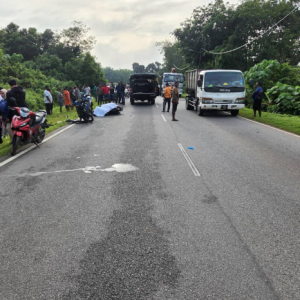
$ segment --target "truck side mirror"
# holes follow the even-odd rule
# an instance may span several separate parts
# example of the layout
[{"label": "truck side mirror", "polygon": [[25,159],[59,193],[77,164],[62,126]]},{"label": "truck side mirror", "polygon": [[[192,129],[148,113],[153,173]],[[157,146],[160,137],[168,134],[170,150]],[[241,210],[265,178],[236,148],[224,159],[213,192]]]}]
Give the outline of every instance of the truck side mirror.
[{"label": "truck side mirror", "polygon": [[200,78],[197,82],[197,86],[201,88],[202,86],[202,80]]}]

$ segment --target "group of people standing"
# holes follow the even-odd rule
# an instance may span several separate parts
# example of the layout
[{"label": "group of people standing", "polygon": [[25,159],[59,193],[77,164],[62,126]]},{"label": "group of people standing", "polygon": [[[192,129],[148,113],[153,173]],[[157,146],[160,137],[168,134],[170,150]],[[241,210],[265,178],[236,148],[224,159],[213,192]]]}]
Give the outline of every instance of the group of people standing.
[{"label": "group of people standing", "polygon": [[15,114],[15,111],[9,109],[9,107],[27,107],[26,98],[26,94],[22,87],[18,86],[16,79],[12,79],[8,81],[10,89],[5,89],[2,87],[0,87],[0,144],[3,143],[2,136],[8,133],[11,139],[13,134],[11,127],[11,123],[12,119]]},{"label": "group of people standing", "polygon": [[[59,89],[57,97],[59,106],[60,108],[60,114],[62,111],[62,107],[65,106],[66,110],[66,111],[73,110],[75,105],[75,101],[77,101],[81,99],[81,93],[78,85],[70,88],[66,87],[63,89],[65,90]],[[44,96],[44,100],[47,114],[50,115],[52,114],[53,104],[54,101],[53,98],[52,92],[49,86],[45,86]]]},{"label": "group of people standing", "polygon": [[100,83],[98,87],[94,86],[94,95],[99,106],[103,103],[114,102],[119,103],[125,105],[125,91],[126,87],[124,83],[121,81],[115,86],[113,82],[111,82],[109,86],[106,84],[101,84]]},{"label": "group of people standing", "polygon": [[[111,82],[109,86],[104,83],[99,84],[99,86],[94,85],[93,94],[99,106],[103,103],[114,102],[119,103],[125,105],[125,92],[126,86],[120,81],[116,86]],[[66,87],[63,89],[65,90],[59,89],[57,97],[61,113],[64,105],[67,111],[74,110],[75,102],[81,100],[82,95],[86,95],[91,96],[92,92],[90,86],[84,84],[80,90],[79,85],[70,88]],[[54,101],[53,97],[52,92],[49,86],[46,86],[44,93],[44,100],[47,114],[50,115],[52,114],[53,105]]]}]

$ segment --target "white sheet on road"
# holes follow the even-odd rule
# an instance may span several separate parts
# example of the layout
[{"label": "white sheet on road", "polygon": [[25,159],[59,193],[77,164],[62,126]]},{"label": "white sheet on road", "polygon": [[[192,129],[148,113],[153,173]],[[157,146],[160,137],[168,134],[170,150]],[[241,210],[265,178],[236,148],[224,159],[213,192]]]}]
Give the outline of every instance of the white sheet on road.
[{"label": "white sheet on road", "polygon": [[113,103],[107,103],[109,104],[104,104],[100,106],[102,107],[96,106],[96,107],[94,111],[94,115],[98,117],[104,117],[106,113],[113,109],[117,107],[117,105]]}]

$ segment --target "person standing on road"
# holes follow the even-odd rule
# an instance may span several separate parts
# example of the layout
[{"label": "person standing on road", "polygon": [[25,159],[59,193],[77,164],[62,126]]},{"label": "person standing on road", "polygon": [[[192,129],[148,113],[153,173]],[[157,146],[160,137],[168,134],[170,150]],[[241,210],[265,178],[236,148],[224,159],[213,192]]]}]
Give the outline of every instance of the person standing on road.
[{"label": "person standing on road", "polygon": [[119,81],[117,87],[116,85],[117,97],[117,102],[120,103],[121,103],[121,84]]},{"label": "person standing on road", "polygon": [[62,93],[62,89],[59,89],[58,96],[58,102],[60,109],[60,113],[62,113],[62,108],[64,105],[64,98]]},{"label": "person standing on road", "polygon": [[175,119],[175,114],[177,110],[177,108],[179,101],[179,97],[178,84],[178,80],[177,82],[176,80],[175,85],[173,89],[172,106],[172,121],[177,121],[179,120]]},{"label": "person standing on road", "polygon": [[111,82],[110,87],[110,101],[113,102],[114,100],[114,90],[115,88],[113,82]]},{"label": "person standing on road", "polygon": [[120,82],[121,86],[121,97],[122,101],[121,104],[125,105],[125,84],[122,83],[122,81]]},{"label": "person standing on road", "polygon": [[97,87],[97,93],[98,105],[99,105],[101,106],[103,102],[103,96],[104,94],[102,88],[102,84],[98,84],[100,85]]},{"label": "person standing on road", "polygon": [[51,95],[49,86],[47,86],[45,87],[44,96],[44,101],[46,109],[47,115],[51,115],[51,109],[52,99],[52,95]]},{"label": "person standing on road", "polygon": [[165,112],[166,103],[167,105],[168,103],[168,107],[167,111],[168,113],[170,109],[171,95],[171,86],[170,88],[169,83],[166,83],[166,87],[164,91],[164,96],[163,107],[163,111],[161,112]]},{"label": "person standing on road", "polygon": [[253,107],[254,117],[256,117],[256,111],[258,111],[259,115],[260,118],[261,116],[261,107],[263,92],[263,88],[262,90],[261,83],[259,82],[257,82],[255,88],[256,86],[256,89],[254,93],[252,95],[253,103]]},{"label": "person standing on road", "polygon": [[105,84],[104,84],[103,88],[102,88],[104,96],[104,99],[105,103],[108,103],[109,99],[109,91],[110,91],[109,87]]}]

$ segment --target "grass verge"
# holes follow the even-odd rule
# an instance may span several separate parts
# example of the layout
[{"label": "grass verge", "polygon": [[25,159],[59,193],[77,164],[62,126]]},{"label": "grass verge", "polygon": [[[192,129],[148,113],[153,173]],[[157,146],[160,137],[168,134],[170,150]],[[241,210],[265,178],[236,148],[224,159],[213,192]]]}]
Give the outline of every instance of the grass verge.
[{"label": "grass verge", "polygon": [[[63,108],[63,112],[61,113],[59,112],[59,108],[58,106],[54,106],[52,115],[48,115],[47,117],[47,121],[49,125],[53,125],[46,129],[46,134],[47,134],[59,128],[70,124],[65,122],[68,119],[77,119],[78,117],[75,106],[73,111],[71,109],[68,113],[64,107]],[[10,139],[7,135],[3,140],[3,144],[0,145],[0,158],[10,153],[11,148]]]},{"label": "grass verge", "polygon": [[246,108],[239,111],[239,116],[265,124],[284,130],[300,135],[300,118],[299,116],[287,115],[277,114],[266,112],[262,112],[262,117],[258,117],[258,116],[254,118],[252,109],[251,109]]}]

